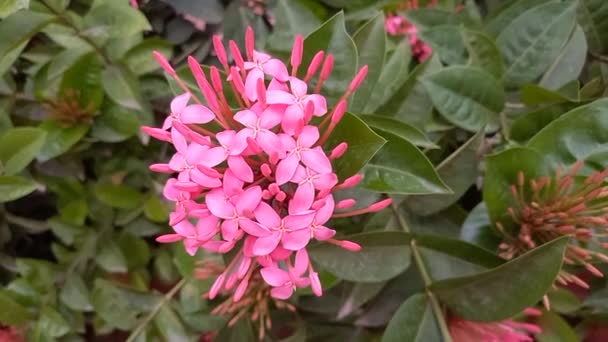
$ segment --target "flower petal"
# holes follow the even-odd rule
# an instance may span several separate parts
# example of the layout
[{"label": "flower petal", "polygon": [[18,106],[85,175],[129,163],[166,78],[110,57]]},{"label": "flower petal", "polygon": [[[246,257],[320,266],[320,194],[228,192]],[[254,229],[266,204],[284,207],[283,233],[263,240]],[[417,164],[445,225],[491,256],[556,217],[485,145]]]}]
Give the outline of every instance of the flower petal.
[{"label": "flower petal", "polygon": [[266,237],[272,234],[270,230],[262,225],[249,219],[242,218],[238,220],[239,222],[239,226],[248,234],[255,237]]},{"label": "flower petal", "polygon": [[220,189],[215,189],[206,194],[205,201],[210,212],[214,215],[218,217],[227,219],[234,216],[234,208],[232,204],[226,199],[224,192]]},{"label": "flower petal", "polygon": [[289,273],[281,269],[276,266],[271,266],[269,267],[265,267],[260,270],[260,273],[265,282],[270,285],[276,287],[281,286],[290,281]]},{"label": "flower petal", "polygon": [[238,215],[245,215],[249,213],[253,213],[258,206],[261,200],[262,196],[262,191],[260,186],[255,186],[246,190],[241,194],[239,195],[235,205]]},{"label": "flower petal", "polygon": [[317,147],[318,148],[302,150],[301,154],[304,165],[317,172],[322,174],[329,173],[333,170],[330,162],[328,158],[321,148]]},{"label": "flower petal", "polygon": [[258,238],[254,244],[253,251],[254,255],[259,256],[268,255],[276,248],[280,241],[281,235],[280,231],[275,231],[270,236]]},{"label": "flower petal", "polygon": [[275,287],[271,289],[271,296],[274,298],[278,299],[285,300],[291,297],[294,291],[293,286],[290,284],[283,286],[279,287]]},{"label": "flower petal", "polygon": [[270,59],[264,63],[262,67],[265,73],[272,76],[282,82],[286,82],[289,78],[287,68],[283,62],[277,59]]},{"label": "flower petal", "polygon": [[318,141],[319,137],[319,131],[318,127],[314,126],[308,125],[303,127],[302,131],[298,137],[298,141],[301,146],[304,147],[311,147]]},{"label": "flower petal", "polygon": [[215,117],[214,113],[206,107],[202,105],[198,104],[194,104],[188,106],[183,109],[180,115],[180,118],[183,123],[186,124],[194,123],[201,124],[207,123],[213,120]]},{"label": "flower petal", "polygon": [[277,166],[276,173],[276,182],[279,186],[284,184],[291,180],[294,175],[299,164],[299,160],[295,154],[291,154],[279,162]]},{"label": "flower petal", "polygon": [[258,206],[254,212],[256,219],[259,223],[271,229],[277,227],[279,227],[281,223],[281,219],[279,215],[270,205],[265,202],[260,202]]},{"label": "flower petal", "polygon": [[310,230],[305,228],[306,229],[302,229],[284,233],[282,239],[282,245],[285,249],[295,251],[299,250],[303,250],[310,240]]},{"label": "flower petal", "polygon": [[236,177],[245,182],[251,183],[254,179],[254,175],[252,170],[250,166],[245,161],[242,156],[229,156],[227,160],[228,161],[228,165],[230,169]]},{"label": "flower petal", "polygon": [[177,114],[181,113],[184,108],[186,107],[189,100],[191,96],[190,93],[185,93],[178,96],[177,96],[172,100],[170,105],[172,113]]}]

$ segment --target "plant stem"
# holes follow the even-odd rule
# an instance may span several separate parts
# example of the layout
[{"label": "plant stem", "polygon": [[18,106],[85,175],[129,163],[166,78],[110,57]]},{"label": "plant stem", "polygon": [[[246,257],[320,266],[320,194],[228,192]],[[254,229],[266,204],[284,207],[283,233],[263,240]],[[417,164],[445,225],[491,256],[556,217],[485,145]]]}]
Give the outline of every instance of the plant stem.
[{"label": "plant stem", "polygon": [[594,52],[589,52],[589,54],[592,58],[597,60],[602,63],[607,63],[608,65],[608,56],[603,56],[605,55],[598,54]]},{"label": "plant stem", "polygon": [[[432,283],[432,278],[431,278],[417,246],[415,238],[411,235],[410,248],[416,264],[421,274],[421,276],[425,285],[425,292],[431,304],[431,306],[439,326],[442,336],[444,342],[451,342],[452,340],[445,320],[443,311],[436,297],[428,288]],[[404,218],[399,212],[398,207],[392,203],[391,208],[398,221],[401,228],[406,233],[411,234],[411,231]]]},{"label": "plant stem", "polygon": [[49,225],[44,221],[40,221],[26,218],[18,216],[12,214],[7,211],[4,211],[4,216],[7,222],[26,228],[29,233],[36,234],[41,233],[49,229]]},{"label": "plant stem", "polygon": [[143,331],[146,327],[158,313],[167,302],[171,300],[174,295],[184,286],[186,282],[186,278],[184,278],[174,286],[164,295],[150,312],[138,325],[132,332],[127,339],[126,342],[133,342]]}]

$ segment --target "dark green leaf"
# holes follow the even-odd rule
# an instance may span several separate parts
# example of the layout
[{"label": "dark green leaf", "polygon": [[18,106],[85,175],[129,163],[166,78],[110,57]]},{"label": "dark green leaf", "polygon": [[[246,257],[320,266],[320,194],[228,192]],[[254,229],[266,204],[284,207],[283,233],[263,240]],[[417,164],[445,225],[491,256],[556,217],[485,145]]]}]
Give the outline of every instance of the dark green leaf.
[{"label": "dark green leaf", "polygon": [[151,29],[150,25],[142,12],[130,6],[125,2],[111,1],[113,2],[105,2],[93,7],[84,18],[84,24],[87,29],[96,30],[105,30],[110,37],[131,36]]},{"label": "dark green leaf", "polygon": [[487,131],[494,131],[498,128],[499,114],[504,105],[505,97],[502,86],[488,73],[478,68],[459,66],[455,66],[443,69],[423,79],[424,84],[435,106],[442,116],[455,125],[467,130],[476,132],[485,126]]},{"label": "dark green leaf", "polygon": [[382,130],[383,131],[391,133],[417,146],[434,149],[439,147],[434,143],[419,129],[408,124],[386,116],[376,115],[359,115],[360,118],[373,128]]},{"label": "dark green leaf", "polygon": [[89,299],[89,291],[81,277],[78,275],[71,275],[65,282],[62,287],[60,293],[60,298],[62,302],[70,308],[77,311],[87,311],[92,309]]},{"label": "dark green leaf", "polygon": [[222,329],[221,329],[216,337],[216,340],[224,342],[236,342],[253,341],[257,340],[251,323],[247,316],[242,318],[243,319],[238,320],[234,326],[230,327],[226,326]]},{"label": "dark green leaf", "polygon": [[437,53],[439,57],[444,63],[449,65],[458,64],[463,64],[466,62],[465,51],[466,50],[461,36],[459,32],[459,27],[454,25],[442,25],[430,27],[424,30],[419,33],[420,39],[432,47],[433,51]]},{"label": "dark green leaf", "polygon": [[494,230],[488,212],[487,208],[484,202],[481,202],[470,212],[462,226],[460,234],[460,239],[479,246],[487,250],[493,251],[496,250],[500,239]]},{"label": "dark green leaf", "polygon": [[499,35],[504,28],[510,25],[513,19],[519,16],[529,9],[551,1],[558,2],[554,0],[518,0],[516,1],[509,1],[502,4],[502,6],[488,16],[486,25],[485,26],[485,30],[491,35],[495,37]]},{"label": "dark green leaf", "polygon": [[127,264],[125,257],[118,245],[112,241],[105,241],[102,245],[95,256],[95,260],[98,265],[105,270],[112,273],[123,273],[128,271]]},{"label": "dark green leaf", "polygon": [[318,5],[312,1],[302,0],[291,0],[289,1],[278,1],[275,13],[276,20],[272,35],[268,38],[267,45],[273,51],[287,52],[291,51],[293,41],[298,34],[305,36],[309,34],[317,28],[321,23],[319,19],[311,9],[311,7]]},{"label": "dark green leaf", "polygon": [[347,112],[343,118],[333,131],[328,140],[324,145],[332,149],[342,142],[346,142],[348,146],[346,153],[340,158],[334,161],[334,168],[340,179],[344,179],[353,175],[361,169],[380,149],[385,144],[385,140],[368,127],[360,118]]},{"label": "dark green leaf", "polygon": [[348,316],[356,310],[379,294],[385,286],[387,282],[378,282],[376,283],[352,283],[342,303],[337,315],[337,319],[342,319]]},{"label": "dark green leaf", "polygon": [[128,108],[136,110],[143,111],[145,108],[144,102],[141,93],[140,86],[137,79],[130,71],[123,67],[116,66],[112,66],[105,69],[102,74],[102,82],[103,88],[108,96],[116,103]]},{"label": "dark green leaf", "polygon": [[314,246],[308,249],[312,259],[324,269],[343,279],[358,282],[378,282],[390,279],[404,271],[410,266],[410,255],[408,238],[404,233],[392,232],[371,232],[349,236],[348,240],[358,243],[363,248],[358,252],[351,252],[337,246],[327,243]]},{"label": "dark green leaf", "polygon": [[539,85],[549,89],[557,90],[572,80],[578,79],[580,75],[587,58],[587,44],[584,32],[581,27],[577,25],[570,39],[561,52],[540,80]]},{"label": "dark green leaf", "polygon": [[145,267],[148,263],[150,259],[150,248],[146,242],[146,241],[141,238],[126,232],[123,232],[118,239],[118,244],[125,258],[127,266],[130,270],[139,267]]},{"label": "dark green leaf", "polygon": [[535,337],[538,342],[577,342],[581,341],[579,336],[569,324],[569,323],[560,316],[550,311],[544,311],[536,323],[542,331],[540,334],[536,334]]},{"label": "dark green leaf", "polygon": [[507,66],[504,77],[507,85],[515,87],[535,80],[544,72],[555,59],[568,39],[575,25],[576,7],[575,2],[550,2],[529,9],[511,21],[508,26],[503,29],[497,38],[497,44],[503,55]]},{"label": "dark green leaf", "polygon": [[46,135],[45,131],[38,128],[21,126],[23,127],[14,128],[0,135],[0,174],[13,175],[22,171],[36,156],[44,144]]},{"label": "dark green leaf", "polygon": [[31,316],[27,309],[20,304],[16,301],[8,290],[0,290],[0,306],[3,310],[0,310],[0,322],[8,325],[15,326],[20,326],[23,324],[28,322]]},{"label": "dark green leaf", "polygon": [[[382,72],[370,96],[365,96],[366,100],[366,104],[362,112],[365,113],[375,113],[377,109],[392,97],[395,93],[403,84],[407,80],[409,71],[409,65],[412,58],[409,44],[399,44],[392,52],[386,56],[386,60],[382,68]],[[394,117],[394,113],[389,111],[388,114]]]},{"label": "dark green leaf", "polygon": [[494,40],[483,32],[465,29],[462,29],[461,32],[463,40],[469,55],[469,64],[483,69],[498,79],[502,77],[504,71],[504,67],[501,54]]},{"label": "dark green leaf", "polygon": [[566,113],[578,105],[575,103],[562,103],[547,106],[536,110],[521,114],[517,118],[512,124],[510,130],[510,138],[519,142],[525,142],[554,120]]},{"label": "dark green leaf", "polygon": [[[521,256],[491,270],[470,276],[445,280],[432,284],[430,288],[449,308],[464,319],[489,322],[503,320],[519,313],[524,309],[537,303],[553,284],[561,267],[568,238],[560,238],[545,244],[522,255]],[[479,303],[485,303],[481,307]]]},{"label": "dark green leaf", "polygon": [[331,75],[324,83],[321,93],[328,99],[329,105],[335,104],[347,89],[350,82],[356,71],[358,64],[356,47],[352,39],[347,32],[345,26],[343,13],[339,12],[327,21],[320,27],[306,38],[304,42],[304,53],[302,65],[308,65],[315,54],[319,51],[324,50],[326,54],[333,54],[334,60],[334,66]]},{"label": "dark green leaf", "polygon": [[[46,14],[26,10],[22,10],[14,13],[0,22],[0,32],[2,32],[2,39],[0,39],[0,55],[1,61],[0,76],[4,73],[18,57],[20,52],[25,46],[28,40],[35,34],[54,19],[54,17]],[[10,59],[6,57],[10,55]]]},{"label": "dark green leaf", "polygon": [[129,50],[124,57],[125,66],[136,75],[141,75],[158,69],[161,67],[152,56],[153,51],[157,51],[168,59],[172,56],[172,47],[170,43],[160,38],[148,38]]},{"label": "dark green leaf", "polygon": [[181,321],[178,316],[168,305],[164,305],[157,314],[154,318],[154,323],[161,335],[165,341],[186,342],[191,340],[187,334],[182,322]]},{"label": "dark green leaf", "polygon": [[563,91],[553,91],[534,84],[527,84],[521,87],[521,101],[528,106],[537,106],[543,104],[552,104],[570,102],[579,102],[578,84],[575,85],[576,88],[573,94],[569,94],[569,90],[567,86]]},{"label": "dark green leaf", "polygon": [[97,184],[94,189],[95,194],[100,201],[109,206],[117,208],[128,209],[136,208],[141,205],[143,201],[143,197],[141,193],[134,189],[125,185]]},{"label": "dark green leaf", "polygon": [[34,191],[37,187],[36,183],[26,178],[17,176],[0,176],[0,203],[11,201],[25,196]]},{"label": "dark green leaf", "polygon": [[450,206],[460,199],[476,180],[479,172],[480,149],[484,140],[484,132],[480,131],[439,164],[436,169],[439,176],[454,193],[450,194],[414,196],[407,199],[405,203],[418,215],[429,215],[440,211]]},{"label": "dark green leaf", "polygon": [[399,308],[390,321],[386,329],[382,338],[382,342],[420,341],[442,341],[439,331],[439,327],[428,300],[427,296],[423,294],[417,294],[408,298]]},{"label": "dark green leaf", "polygon": [[419,194],[446,193],[450,192],[449,188],[445,185],[426,156],[411,143],[397,136],[387,132],[382,132],[383,136],[389,141],[364,169],[364,176],[362,184],[366,188],[374,191],[398,194]]},{"label": "dark green leaf", "polygon": [[89,129],[88,125],[81,124],[70,127],[63,127],[58,123],[51,120],[47,120],[40,124],[39,128],[46,131],[46,140],[40,152],[38,153],[37,158],[41,163],[56,157],[66,152],[79,141],[82,139]]},{"label": "dark green leaf", "polygon": [[123,141],[133,136],[138,133],[141,123],[138,114],[133,110],[117,105],[112,104],[112,105],[105,107],[102,114],[96,120],[91,130],[91,134],[93,137],[105,142],[118,142]]},{"label": "dark green leaf", "polygon": [[384,24],[384,13],[380,12],[373,18],[361,26],[353,36],[354,41],[358,52],[358,61],[361,66],[368,65],[368,72],[366,78],[357,91],[351,98],[349,105],[349,111],[358,113],[362,112],[366,106],[369,96],[377,84],[382,72],[384,64],[385,56],[386,36]]},{"label": "dark green leaf", "polygon": [[[102,64],[98,57],[94,52],[83,56],[66,71],[62,78],[59,90],[60,102],[70,103],[76,99],[79,104],[79,109],[91,115],[96,113],[101,105],[104,95],[101,85],[101,74]],[[64,116],[70,117],[70,113],[60,113]]]},{"label": "dark green leaf", "polygon": [[48,68],[47,75],[48,79],[53,79],[59,76],[69,69],[84,55],[91,51],[91,47],[87,45],[76,47],[64,50],[53,57]]},{"label": "dark green leaf", "polygon": [[584,30],[590,50],[597,53],[604,53],[608,52],[608,6],[606,6],[606,2],[602,0],[579,0],[577,11],[578,20]]},{"label": "dark green leaf", "polygon": [[[583,304],[579,298],[572,292],[566,288],[559,288],[549,292],[547,295],[548,296],[552,311],[565,314],[570,314],[574,313],[581,308]],[[600,294],[603,291],[599,291],[591,295]],[[589,300],[590,297],[586,298]]]},{"label": "dark green leaf", "polygon": [[221,23],[224,15],[221,1],[217,0],[200,0],[196,1],[182,0],[163,0],[168,4],[173,7],[175,11],[183,15],[190,15],[210,24],[217,24]]},{"label": "dark green leaf", "polygon": [[97,314],[110,325],[124,330],[128,330],[134,327],[137,323],[137,311],[132,309],[129,304],[125,299],[125,294],[120,289],[110,282],[102,279],[96,280],[94,289],[91,296],[91,302]]}]

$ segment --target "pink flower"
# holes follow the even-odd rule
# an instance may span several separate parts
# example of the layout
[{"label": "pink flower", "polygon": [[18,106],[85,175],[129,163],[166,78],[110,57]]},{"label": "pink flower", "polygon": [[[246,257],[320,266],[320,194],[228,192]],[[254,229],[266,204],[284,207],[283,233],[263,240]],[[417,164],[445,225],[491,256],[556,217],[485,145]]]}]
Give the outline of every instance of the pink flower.
[{"label": "pink flower", "polygon": [[[333,56],[322,52],[316,54],[308,69],[305,82],[295,76],[302,60],[303,37],[296,38],[291,59],[291,77],[284,63],[269,55],[253,50],[253,32],[248,28],[246,40],[246,61],[234,42],[230,41],[230,50],[236,65],[229,65],[226,51],[219,37],[212,38],[222,68],[228,73],[229,87],[224,86],[220,73],[216,68],[211,67],[210,82],[200,66],[193,58],[188,58],[190,66],[204,99],[196,97],[160,53],[154,53],[161,66],[185,91],[171,102],[171,112],[161,128],[142,127],[143,131],[160,140],[172,144],[176,151],[168,162],[150,165],[150,170],[173,175],[167,180],[163,193],[166,199],[175,203],[175,209],[169,216],[173,232],[159,236],[156,241],[165,243],[182,241],[188,253],[194,255],[199,248],[215,253],[226,253],[238,247],[230,262],[218,277],[209,291],[208,298],[213,298],[223,291],[233,291],[233,300],[238,301],[246,291],[253,272],[260,272],[275,297],[285,299],[291,296],[296,288],[311,287],[316,295],[322,295],[321,281],[309,262],[306,248],[311,239],[328,242],[354,252],[362,248],[355,242],[334,240],[335,231],[327,226],[331,217],[346,217],[382,210],[391,200],[385,200],[357,210],[335,213],[334,209],[345,209],[354,205],[354,199],[334,204],[333,191],[355,186],[362,177],[356,174],[340,183],[331,162],[342,156],[348,147],[346,143],[326,147],[330,155],[325,152],[323,145],[346,111],[347,99],[362,82],[367,72],[365,65],[350,83],[347,91],[328,117],[315,126],[312,122],[313,117],[327,115],[327,101],[321,94],[309,94],[307,82],[322,68],[316,83],[318,88],[329,75],[333,65]],[[237,108],[227,102],[229,90],[238,103]],[[215,125],[204,125],[213,121]]]},{"label": "pink flower", "polygon": [[[420,62],[423,62],[429,58],[432,53],[431,47],[418,38],[418,28],[412,23],[400,15],[388,14],[385,20],[385,31],[391,35],[396,36],[407,36],[409,45],[410,45],[412,53]],[[418,9],[418,0],[408,0],[404,8],[406,11]],[[436,5],[436,1],[430,1],[427,7],[433,7]]]},{"label": "pink flower", "polygon": [[[511,320],[505,320],[497,322],[484,322],[468,321],[453,315],[448,321],[448,327],[452,338],[454,342],[468,342],[472,341],[487,342],[533,342],[534,338],[529,335],[534,334],[542,333],[540,327],[534,324],[522,322],[518,322]],[[542,315],[538,309],[529,308],[524,311],[527,315],[534,316]]]}]

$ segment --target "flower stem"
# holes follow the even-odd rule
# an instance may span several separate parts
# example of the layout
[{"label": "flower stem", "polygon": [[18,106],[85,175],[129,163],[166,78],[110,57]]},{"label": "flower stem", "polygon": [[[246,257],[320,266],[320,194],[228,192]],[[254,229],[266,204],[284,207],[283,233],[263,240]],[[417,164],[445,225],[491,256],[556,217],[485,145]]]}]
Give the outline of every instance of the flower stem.
[{"label": "flower stem", "polygon": [[[432,283],[432,280],[420,253],[415,239],[412,235],[410,242],[410,248],[417,266],[421,274],[421,276],[425,285],[425,292],[429,300],[441,332],[442,336],[444,342],[452,342],[452,341],[447,324],[445,320],[444,314],[439,302],[435,296],[428,288]],[[411,235],[411,231],[404,218],[399,212],[397,205],[393,203],[391,206],[393,213],[398,220],[400,226],[403,231]]]},{"label": "flower stem", "polygon": [[168,301],[170,301],[177,293],[186,283],[186,279],[184,278],[171,288],[158,302],[152,310],[138,325],[127,338],[126,342],[133,342],[142,332]]}]

